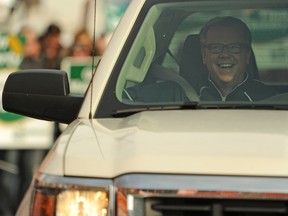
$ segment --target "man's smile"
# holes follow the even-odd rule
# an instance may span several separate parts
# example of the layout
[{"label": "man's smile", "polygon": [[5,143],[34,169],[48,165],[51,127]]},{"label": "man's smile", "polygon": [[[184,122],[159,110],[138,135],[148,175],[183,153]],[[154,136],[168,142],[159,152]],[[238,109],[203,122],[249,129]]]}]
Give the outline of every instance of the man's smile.
[{"label": "man's smile", "polygon": [[235,65],[231,63],[220,63],[218,64],[217,65],[217,66],[223,69],[230,69]]}]

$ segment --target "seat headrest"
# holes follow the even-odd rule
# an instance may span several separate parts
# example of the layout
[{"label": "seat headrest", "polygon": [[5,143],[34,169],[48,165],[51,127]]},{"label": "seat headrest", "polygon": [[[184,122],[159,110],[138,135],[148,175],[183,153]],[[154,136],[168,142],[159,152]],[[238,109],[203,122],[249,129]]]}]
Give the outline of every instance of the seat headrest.
[{"label": "seat headrest", "polygon": [[180,62],[180,72],[179,70],[180,75],[187,79],[192,86],[197,89],[197,87],[201,85],[202,81],[206,79],[207,81],[208,73],[206,66],[203,64],[201,52],[201,46],[199,36],[198,34],[192,34],[194,35],[189,35],[185,40],[182,50]]}]

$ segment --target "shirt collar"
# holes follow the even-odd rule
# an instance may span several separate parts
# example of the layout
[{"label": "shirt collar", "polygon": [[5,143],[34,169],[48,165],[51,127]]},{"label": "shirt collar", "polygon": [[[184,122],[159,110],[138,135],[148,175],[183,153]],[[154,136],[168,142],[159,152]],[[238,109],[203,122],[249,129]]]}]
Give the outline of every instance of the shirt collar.
[{"label": "shirt collar", "polygon": [[[236,89],[240,86],[244,84],[248,79],[249,78],[249,74],[247,72],[245,73],[246,75],[242,82],[241,82],[234,87],[231,91],[231,92],[228,93],[225,97],[226,97],[230,94]],[[217,86],[216,85],[211,78],[209,74],[208,75],[208,79],[211,84],[212,82],[212,84],[217,91],[218,91],[222,98],[223,97],[224,97],[221,93]]]}]

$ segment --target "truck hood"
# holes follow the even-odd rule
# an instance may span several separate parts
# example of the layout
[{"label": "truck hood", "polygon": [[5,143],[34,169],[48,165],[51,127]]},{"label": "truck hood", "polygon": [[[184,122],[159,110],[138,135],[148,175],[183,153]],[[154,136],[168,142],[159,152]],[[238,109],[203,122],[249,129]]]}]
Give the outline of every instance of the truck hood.
[{"label": "truck hood", "polygon": [[288,115],[287,111],[247,110],[179,110],[175,111],[150,111],[138,113],[126,118],[93,120],[92,122],[82,121],[75,129],[67,147],[65,158],[65,175],[99,177],[109,178],[128,173],[156,173],[189,174],[236,175],[261,176],[288,176],[287,166],[288,162]]}]

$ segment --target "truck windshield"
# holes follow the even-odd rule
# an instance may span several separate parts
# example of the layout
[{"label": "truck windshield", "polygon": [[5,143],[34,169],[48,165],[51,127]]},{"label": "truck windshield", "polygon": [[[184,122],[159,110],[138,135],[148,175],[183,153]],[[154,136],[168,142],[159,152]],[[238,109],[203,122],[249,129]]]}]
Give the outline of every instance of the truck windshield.
[{"label": "truck windshield", "polygon": [[239,1],[228,4],[223,1],[186,1],[171,0],[150,3],[150,6],[143,9],[143,19],[135,23],[135,29],[134,36],[129,37],[126,47],[127,52],[114,73],[118,73],[113,87],[114,99],[124,108],[138,106],[166,106],[196,103],[202,107],[208,106],[213,107],[242,104],[246,107],[266,106],[270,109],[276,105],[287,108],[288,97],[288,3],[284,1]]}]

